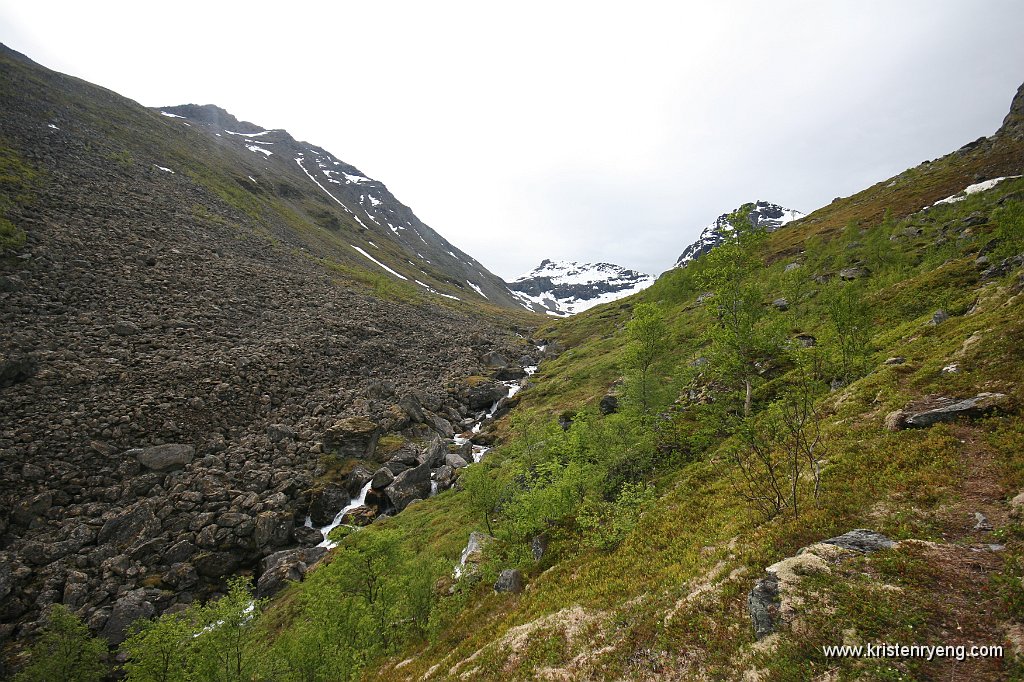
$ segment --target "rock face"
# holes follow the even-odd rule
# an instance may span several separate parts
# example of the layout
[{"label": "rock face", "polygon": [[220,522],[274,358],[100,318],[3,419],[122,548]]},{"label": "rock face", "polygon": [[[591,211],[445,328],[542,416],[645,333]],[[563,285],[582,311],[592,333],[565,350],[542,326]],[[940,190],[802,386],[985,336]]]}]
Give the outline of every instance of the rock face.
[{"label": "rock face", "polygon": [[328,550],[323,547],[313,547],[300,549],[283,551],[272,554],[261,562],[261,573],[256,588],[256,598],[260,599],[272,596],[286,586],[288,582],[298,582],[302,580],[308,569],[323,557]]},{"label": "rock face", "polygon": [[[712,223],[703,229],[698,240],[686,248],[677,260],[675,267],[683,267],[688,263],[709,252],[723,241],[729,233],[736,229],[729,221],[729,214],[722,214]],[[768,202],[762,201],[756,201],[749,215],[752,226],[771,232],[776,230],[792,221],[804,217],[803,213]]]},{"label": "rock face", "polygon": [[653,276],[608,263],[580,263],[569,261],[553,261],[544,259],[538,267],[510,283],[508,288],[536,310],[559,316],[565,316],[578,313],[600,304],[617,300],[642,290],[655,282]]},{"label": "rock face", "polygon": [[935,406],[921,410],[907,409],[895,411],[886,416],[886,427],[890,430],[898,430],[908,428],[925,428],[940,422],[954,421],[961,417],[978,418],[1007,408],[1011,399],[1003,393],[981,393],[974,397],[965,399],[939,399],[933,402]]}]

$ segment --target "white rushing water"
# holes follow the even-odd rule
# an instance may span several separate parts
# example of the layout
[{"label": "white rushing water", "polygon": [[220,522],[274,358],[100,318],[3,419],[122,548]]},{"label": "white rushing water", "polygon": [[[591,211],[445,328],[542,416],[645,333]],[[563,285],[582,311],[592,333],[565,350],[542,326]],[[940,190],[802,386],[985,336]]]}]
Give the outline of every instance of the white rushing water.
[{"label": "white rushing water", "polygon": [[[340,525],[345,514],[352,510],[365,504],[365,499],[371,485],[368,481],[361,490],[359,495],[339,511],[330,524],[321,528],[324,540],[316,546],[331,549],[338,544],[328,539],[329,532]],[[311,520],[307,516],[306,525],[312,527]]]}]

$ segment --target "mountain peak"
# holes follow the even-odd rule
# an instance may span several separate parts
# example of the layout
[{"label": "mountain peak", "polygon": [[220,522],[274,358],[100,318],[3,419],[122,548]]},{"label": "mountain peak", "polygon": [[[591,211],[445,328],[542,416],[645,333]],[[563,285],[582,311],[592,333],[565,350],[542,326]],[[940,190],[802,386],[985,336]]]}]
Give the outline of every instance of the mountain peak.
[{"label": "mountain peak", "polygon": [[[730,214],[726,213],[721,215],[712,223],[703,229],[697,241],[688,246],[677,260],[675,267],[681,267],[707,253],[723,241],[726,234],[732,231],[735,227],[730,221]],[[780,205],[765,201],[758,200],[752,204],[752,208],[748,216],[751,227],[763,229],[769,232],[774,231],[794,220],[804,217],[803,213],[796,210],[785,208]]]},{"label": "mountain peak", "polygon": [[655,280],[653,276],[610,263],[579,263],[575,261],[555,261],[545,258],[535,269],[517,279],[508,286],[525,305],[540,309],[552,316],[566,316],[581,312],[598,305],[623,298],[650,286]]}]

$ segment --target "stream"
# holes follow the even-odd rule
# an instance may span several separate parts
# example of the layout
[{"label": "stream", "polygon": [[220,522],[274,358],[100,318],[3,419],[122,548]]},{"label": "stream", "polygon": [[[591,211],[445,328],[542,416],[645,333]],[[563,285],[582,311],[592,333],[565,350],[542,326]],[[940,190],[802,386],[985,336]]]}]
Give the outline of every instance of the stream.
[{"label": "stream", "polygon": [[[347,513],[364,505],[367,494],[371,488],[371,482],[367,482],[362,488],[358,496],[352,500],[338,512],[330,523],[320,528],[323,539],[317,546],[331,549],[339,544],[327,538],[329,533],[335,528],[342,524],[342,520]],[[468,433],[475,434],[479,433],[484,423],[492,419],[499,408],[499,404],[503,399],[512,397],[523,389],[520,381],[511,380],[498,382],[507,388],[506,396],[495,401],[485,414],[479,417],[472,426]],[[485,446],[473,444],[471,453],[472,463],[478,463],[491,448]],[[449,441],[460,447],[470,443],[470,439],[457,434]],[[538,369],[536,365],[523,367],[527,378],[533,375]],[[429,497],[434,496],[438,491],[438,486],[432,475]],[[307,515],[304,525],[308,527],[314,527],[311,518]],[[538,346],[539,351],[543,352],[544,346]]]}]

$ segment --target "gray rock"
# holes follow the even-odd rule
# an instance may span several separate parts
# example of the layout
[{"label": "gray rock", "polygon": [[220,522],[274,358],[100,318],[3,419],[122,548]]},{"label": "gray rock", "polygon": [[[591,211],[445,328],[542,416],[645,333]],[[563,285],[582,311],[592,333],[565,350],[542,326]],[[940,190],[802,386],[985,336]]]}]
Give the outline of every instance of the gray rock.
[{"label": "gray rock", "polygon": [[531,554],[534,561],[540,561],[543,557],[546,551],[548,544],[548,538],[543,535],[539,535],[532,538],[531,543]]},{"label": "gray rock", "polygon": [[991,523],[983,513],[979,512],[974,513],[976,523],[973,529],[979,531],[990,531],[994,529]]},{"label": "gray rock", "polygon": [[787,299],[781,297],[772,301],[772,306],[780,311],[787,311],[789,308],[789,303]]},{"label": "gray rock", "polygon": [[163,562],[169,564],[184,562],[188,561],[194,555],[199,552],[199,548],[191,542],[187,540],[181,540],[173,545],[165,551],[162,557]]},{"label": "gray rock", "polygon": [[940,309],[934,312],[932,317],[927,324],[930,326],[936,326],[949,319],[949,315],[944,310]]},{"label": "gray rock", "polygon": [[282,424],[273,424],[267,427],[267,435],[269,440],[274,443],[289,440],[294,440],[297,438],[297,434],[294,429]]},{"label": "gray rock", "polygon": [[444,465],[433,472],[433,480],[436,485],[438,493],[450,489],[453,483],[455,469],[448,465]]},{"label": "gray rock", "polygon": [[115,602],[111,613],[100,634],[111,646],[116,646],[123,642],[126,637],[126,633],[131,624],[141,618],[152,618],[155,614],[155,609],[151,602],[145,600],[141,590],[137,590],[121,598]]},{"label": "gray rock", "polygon": [[323,439],[325,445],[337,451],[339,455],[364,459],[371,459],[375,451],[380,432],[377,424],[365,417],[352,417],[336,421],[324,434]]},{"label": "gray rock", "polygon": [[495,351],[492,351],[485,354],[482,358],[485,366],[491,368],[503,368],[508,366],[508,360],[501,354]]},{"label": "gray rock", "polygon": [[162,445],[130,450],[126,452],[124,456],[134,456],[142,466],[155,471],[161,471],[184,466],[191,462],[195,455],[195,447],[187,444],[167,444]]},{"label": "gray rock", "polygon": [[867,276],[870,274],[868,269],[863,267],[847,267],[849,268],[844,268],[839,271],[838,276],[845,281],[850,281],[862,278]]},{"label": "gray rock", "polygon": [[445,456],[445,464],[453,469],[459,469],[468,466],[468,461],[460,455],[456,453],[447,453]]},{"label": "gray rock", "polygon": [[606,416],[617,412],[618,408],[618,397],[613,394],[607,394],[600,399],[599,410],[601,414]]},{"label": "gray rock", "polygon": [[774,574],[770,574],[756,581],[748,596],[748,608],[755,636],[759,640],[774,632],[781,621],[778,577]]},{"label": "gray rock", "polygon": [[960,417],[977,418],[1006,408],[1011,400],[1007,395],[999,393],[982,393],[972,398],[960,400],[950,400],[947,404],[931,409],[914,413],[909,413],[902,421],[902,428],[924,428],[940,422],[953,421]]},{"label": "gray rock", "polygon": [[845,549],[868,553],[893,547],[896,543],[885,536],[875,531],[867,529],[856,529],[842,535],[824,540],[820,544],[831,544]]},{"label": "gray rock", "polygon": [[172,564],[167,572],[164,573],[161,579],[162,581],[177,590],[184,590],[194,586],[198,583],[199,579],[198,573],[192,564],[185,562],[181,562]]},{"label": "gray rock", "polygon": [[367,482],[370,482],[375,473],[363,466],[357,466],[349,473],[345,480],[345,486],[351,497],[356,498]]},{"label": "gray rock", "polygon": [[257,599],[269,598],[281,590],[290,582],[301,582],[307,570],[306,564],[300,561],[284,562],[262,574],[257,582],[255,595]]},{"label": "gray rock", "polygon": [[891,366],[894,365],[900,365],[905,363],[906,359],[901,356],[894,356],[896,357],[891,357],[885,360],[883,364]]},{"label": "gray rock", "polygon": [[429,496],[431,488],[430,470],[428,462],[403,472],[396,477],[393,482],[384,489],[388,498],[397,510],[401,511],[414,499],[425,499]]},{"label": "gray rock", "polygon": [[239,560],[235,555],[229,552],[218,552],[203,553],[196,557],[194,564],[199,575],[210,578],[217,578],[228,575],[234,571],[239,565]]},{"label": "gray rock", "polygon": [[501,571],[494,585],[494,591],[500,593],[510,593],[517,594],[523,591],[523,581],[521,572],[517,569],[506,569]]},{"label": "gray rock", "polygon": [[382,490],[386,488],[394,481],[395,477],[391,470],[384,468],[380,468],[373,476],[370,482],[371,490]]},{"label": "gray rock", "polygon": [[319,544],[324,538],[319,528],[302,526],[295,526],[292,532],[292,537],[297,544],[304,546],[314,546]]},{"label": "gray rock", "polygon": [[264,573],[273,569],[278,566],[291,562],[301,562],[309,566],[311,566],[321,559],[328,551],[325,547],[311,547],[309,548],[303,548],[284,550],[271,554],[260,561],[259,568],[260,572]]},{"label": "gray rock", "polygon": [[810,347],[816,346],[817,340],[815,336],[808,334],[797,334],[794,338],[798,345],[805,348]]},{"label": "gray rock", "polygon": [[798,269],[801,267],[801,264],[797,262],[791,262],[785,266],[784,271],[786,273],[788,273]]},{"label": "gray rock", "polygon": [[28,357],[10,357],[0,354],[0,387],[10,386],[25,381],[35,374],[37,367],[35,361]]},{"label": "gray rock", "polygon": [[148,539],[160,532],[161,526],[160,522],[149,507],[144,504],[129,509],[104,523],[99,532],[97,538],[98,544],[111,544],[118,547],[127,547],[143,539]]},{"label": "gray rock", "polygon": [[257,548],[286,544],[292,534],[294,526],[294,515],[289,512],[280,512],[266,511],[261,513],[256,517],[253,535],[253,542]]}]

